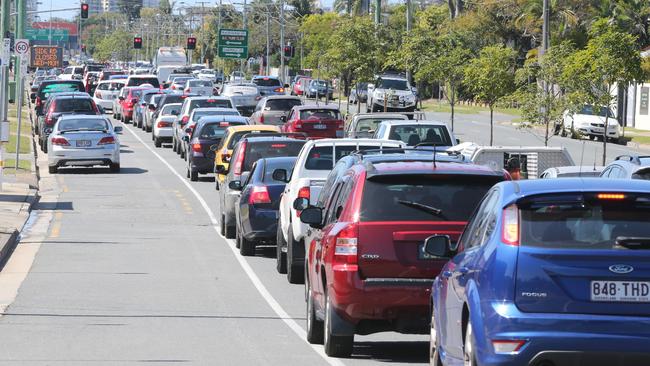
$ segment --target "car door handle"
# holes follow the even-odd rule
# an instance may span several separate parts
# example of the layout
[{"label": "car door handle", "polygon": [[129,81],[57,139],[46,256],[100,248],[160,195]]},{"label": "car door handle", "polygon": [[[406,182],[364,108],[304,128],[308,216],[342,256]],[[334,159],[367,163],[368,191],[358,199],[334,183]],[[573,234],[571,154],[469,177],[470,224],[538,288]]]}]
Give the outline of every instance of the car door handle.
[{"label": "car door handle", "polygon": [[452,272],[450,271],[444,271],[440,274],[445,278],[448,278],[452,276]]}]

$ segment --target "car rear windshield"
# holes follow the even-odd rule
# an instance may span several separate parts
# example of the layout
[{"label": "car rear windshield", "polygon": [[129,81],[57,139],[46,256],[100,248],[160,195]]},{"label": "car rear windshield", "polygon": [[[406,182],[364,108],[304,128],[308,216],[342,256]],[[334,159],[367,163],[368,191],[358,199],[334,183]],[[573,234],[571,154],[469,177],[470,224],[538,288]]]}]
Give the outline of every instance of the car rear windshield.
[{"label": "car rear windshield", "polygon": [[211,81],[207,80],[193,80],[189,81],[189,86],[192,87],[213,87],[213,83]]},{"label": "car rear windshield", "polygon": [[272,131],[252,131],[249,130],[245,131],[238,131],[234,133],[233,134],[226,148],[230,150],[233,149],[234,147],[244,135],[248,134],[257,133],[272,133]]},{"label": "car rear windshield", "polygon": [[43,85],[41,90],[39,94],[39,98],[43,99],[47,98],[50,94],[66,92],[85,92],[84,88],[82,83],[75,82],[71,82],[67,83],[63,82],[64,83],[54,83]]},{"label": "car rear windshield", "polygon": [[272,184],[285,184],[285,182],[273,179],[273,172],[278,169],[285,169],[287,172],[287,176],[291,176],[292,171],[295,163],[295,158],[284,158],[279,160],[275,159],[267,160],[264,173],[262,180],[263,183]]},{"label": "car rear windshield", "polygon": [[305,142],[300,140],[290,141],[284,140],[282,141],[263,141],[249,142],[247,148],[248,150],[245,156],[244,163],[244,171],[250,171],[254,163],[261,158],[266,158],[286,156],[297,156]]},{"label": "car rear windshield", "polygon": [[221,139],[225,133],[226,129],[231,126],[244,124],[243,122],[239,123],[240,122],[215,122],[213,123],[208,123],[203,126],[199,134],[199,139]]},{"label": "car rear windshield", "polygon": [[124,85],[124,83],[118,82],[108,82],[106,83],[100,83],[97,87],[98,90],[111,91],[119,91]]},{"label": "car rear windshield", "polygon": [[358,150],[374,150],[379,148],[376,144],[372,146],[323,146],[313,147],[308,154],[305,164],[305,168],[311,170],[331,170],[336,162],[343,157],[348,155],[352,152]]},{"label": "car rear windshield", "polygon": [[172,115],[174,112],[175,110],[176,114],[180,113],[181,105],[179,104],[168,104],[163,107],[160,114],[163,115]]},{"label": "car rear windshield", "polygon": [[258,79],[253,79],[253,83],[257,85],[258,86],[269,87],[278,86],[278,87],[282,86],[281,82],[277,79],[271,78],[256,78]]},{"label": "car rear windshield", "polygon": [[364,132],[375,131],[380,123],[386,119],[379,119],[369,118],[367,119],[362,119],[358,121],[355,127],[355,132]]},{"label": "car rear windshield", "polygon": [[103,65],[87,65],[87,71],[92,72],[100,72],[106,67]]},{"label": "car rear windshield", "polygon": [[130,91],[130,97],[133,98],[140,98],[142,96],[143,90],[139,89],[134,89]]},{"label": "car rear windshield", "polygon": [[128,82],[128,86],[139,86],[145,84],[149,84],[156,88],[159,88],[160,86],[158,79],[155,77],[140,77],[136,78],[131,78]]},{"label": "car rear windshield", "polygon": [[239,114],[240,113],[235,110],[231,110],[233,111],[195,111],[192,115],[192,122],[194,122],[199,121],[202,117],[213,116],[229,115],[231,116],[233,115],[238,116]]},{"label": "car rear windshield", "polygon": [[108,123],[103,119],[66,119],[59,122],[58,126],[58,130],[63,132],[67,131],[78,130],[93,130],[104,131],[109,129]]},{"label": "car rear windshield", "polygon": [[296,99],[270,99],[266,101],[264,109],[266,111],[287,111],[291,110],[294,106],[298,106],[302,104],[300,100]]},{"label": "car rear windshield", "polygon": [[55,112],[91,112],[94,114],[95,111],[92,100],[88,98],[63,98],[55,101]]},{"label": "car rear windshield", "polygon": [[218,108],[233,108],[230,100],[224,99],[200,99],[196,100],[192,100],[189,107],[191,112],[195,108],[215,107]]},{"label": "car rear windshield", "polygon": [[300,120],[319,119],[340,119],[338,111],[330,109],[309,109],[300,111]]},{"label": "car rear windshield", "polygon": [[360,221],[467,221],[478,203],[489,189],[501,179],[497,177],[468,175],[461,176],[457,175],[444,176],[440,175],[389,175],[373,177],[365,182],[360,217]]},{"label": "car rear windshield", "polygon": [[183,84],[189,80],[194,79],[191,77],[176,77],[173,79],[173,83],[179,84]]},{"label": "car rear windshield", "polygon": [[520,241],[521,246],[572,249],[625,249],[635,242],[646,243],[639,248],[650,249],[650,195],[616,194],[585,194],[579,193],[548,196],[538,196],[519,203],[521,216]]},{"label": "car rear windshield", "polygon": [[399,125],[392,128],[388,139],[402,141],[410,146],[414,146],[421,143],[434,144],[438,146],[452,146],[451,138],[446,127],[441,125]]}]

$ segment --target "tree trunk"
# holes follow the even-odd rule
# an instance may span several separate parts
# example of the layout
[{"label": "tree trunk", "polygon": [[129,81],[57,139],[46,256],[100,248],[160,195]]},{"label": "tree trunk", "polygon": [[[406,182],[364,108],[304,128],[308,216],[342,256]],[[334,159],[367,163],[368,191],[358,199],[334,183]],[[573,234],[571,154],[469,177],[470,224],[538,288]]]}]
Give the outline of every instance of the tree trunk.
[{"label": "tree trunk", "polygon": [[545,137],[544,142],[545,140],[545,146],[548,147],[549,135],[549,126],[550,122],[547,114],[544,116],[545,132]]},{"label": "tree trunk", "polygon": [[492,104],[489,105],[490,113],[490,146],[493,146],[493,113],[494,105]]},{"label": "tree trunk", "polygon": [[445,93],[451,108],[451,128],[452,132],[454,132],[455,112],[455,106],[456,102],[455,95],[456,97],[455,91],[455,87],[451,82],[450,85],[450,93]]},{"label": "tree trunk", "polygon": [[608,123],[609,113],[609,109],[607,105],[606,107],[606,113],[604,130],[603,135],[603,148],[602,165],[605,166],[606,164],[606,159],[607,139]]}]

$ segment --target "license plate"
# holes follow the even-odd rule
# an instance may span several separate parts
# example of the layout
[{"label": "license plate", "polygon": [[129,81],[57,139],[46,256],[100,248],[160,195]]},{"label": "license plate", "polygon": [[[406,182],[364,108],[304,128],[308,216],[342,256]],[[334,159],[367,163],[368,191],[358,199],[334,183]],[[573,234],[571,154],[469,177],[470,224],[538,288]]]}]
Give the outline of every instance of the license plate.
[{"label": "license plate", "polygon": [[440,259],[439,257],[433,256],[429,254],[425,251],[425,247],[424,243],[422,243],[418,245],[418,259],[421,260],[425,260]]},{"label": "license plate", "polygon": [[591,301],[622,302],[638,302],[643,303],[650,302],[650,281],[591,281],[590,289],[591,287]]},{"label": "license plate", "polygon": [[76,140],[76,147],[90,147],[91,145],[91,141],[89,140]]},{"label": "license plate", "polygon": [[327,129],[327,125],[323,124],[317,124],[313,125],[313,128],[317,130],[323,130]]}]

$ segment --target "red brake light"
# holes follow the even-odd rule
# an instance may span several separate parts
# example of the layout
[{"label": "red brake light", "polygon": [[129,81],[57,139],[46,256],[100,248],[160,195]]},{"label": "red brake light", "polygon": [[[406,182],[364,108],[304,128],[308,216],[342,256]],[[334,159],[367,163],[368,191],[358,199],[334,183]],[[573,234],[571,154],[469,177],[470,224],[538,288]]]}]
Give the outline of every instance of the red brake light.
[{"label": "red brake light", "polygon": [[192,92],[191,91],[191,88],[188,87],[185,91],[188,93]]},{"label": "red brake light", "polygon": [[66,138],[62,137],[55,137],[51,139],[52,145],[65,146],[70,146],[70,145]]},{"label": "red brake light", "polygon": [[275,92],[283,93],[285,91],[284,88],[281,87],[279,88],[274,89]]},{"label": "red brake light", "polygon": [[234,168],[234,175],[241,175],[243,167],[244,158],[247,142],[243,141],[240,146],[240,152],[238,155],[237,161],[235,161]]},{"label": "red brake light", "polygon": [[227,127],[231,124],[228,122],[220,122],[219,126],[222,127]]},{"label": "red brake light", "polygon": [[214,99],[208,99],[207,102],[209,103],[213,103],[217,101]]},{"label": "red brake light", "polygon": [[189,120],[189,116],[186,115],[182,117],[181,122],[182,125],[186,124]]},{"label": "red brake light", "polygon": [[193,142],[192,147],[193,152],[196,152],[201,153],[202,151],[202,147],[200,143],[194,143]]},{"label": "red brake light", "polygon": [[157,126],[158,128],[171,127],[172,124],[170,122],[160,121],[157,124]]},{"label": "red brake light", "polygon": [[273,144],[272,143],[271,148],[284,148],[288,145],[284,144]]},{"label": "red brake light", "polygon": [[266,186],[254,186],[249,197],[248,204],[265,204],[272,203]]},{"label": "red brake light", "polygon": [[519,212],[518,208],[514,203],[503,210],[502,221],[502,240],[504,244],[515,246],[520,246],[519,235]]},{"label": "red brake light", "polygon": [[623,200],[627,197],[623,194],[607,193],[599,193],[601,194],[597,194],[597,198],[601,200]]},{"label": "red brake light", "polygon": [[111,136],[109,136],[101,138],[97,145],[102,145],[115,144],[115,138]]},{"label": "red brake light", "polygon": [[259,119],[260,123],[264,123],[264,114],[261,114],[260,117],[260,121]]},{"label": "red brake light", "polygon": [[40,107],[42,102],[39,96],[38,98],[37,96],[36,100],[36,104],[39,108]]},{"label": "red brake light", "polygon": [[358,223],[351,223],[336,235],[335,240],[334,262],[338,262],[340,264],[357,264],[357,249],[358,227]]}]

